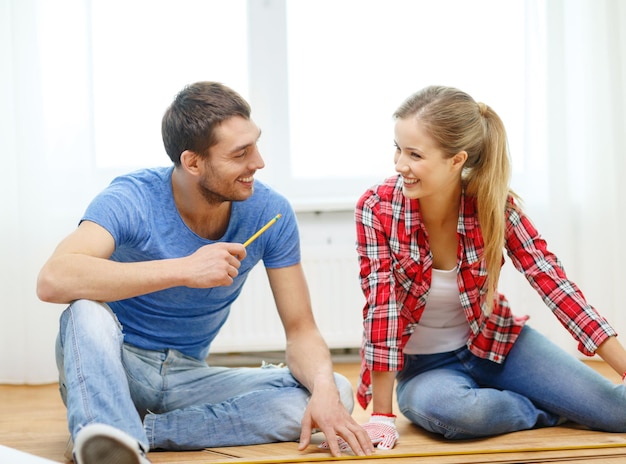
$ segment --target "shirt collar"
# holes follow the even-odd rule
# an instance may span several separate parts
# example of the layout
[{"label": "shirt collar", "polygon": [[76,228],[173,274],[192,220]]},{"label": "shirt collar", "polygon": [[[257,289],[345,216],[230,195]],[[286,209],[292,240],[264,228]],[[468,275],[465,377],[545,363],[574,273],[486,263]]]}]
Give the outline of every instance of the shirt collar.
[{"label": "shirt collar", "polygon": [[478,231],[477,214],[477,207],[476,198],[472,196],[467,196],[464,189],[461,195],[460,209],[458,221],[457,232],[461,235],[473,236]]}]

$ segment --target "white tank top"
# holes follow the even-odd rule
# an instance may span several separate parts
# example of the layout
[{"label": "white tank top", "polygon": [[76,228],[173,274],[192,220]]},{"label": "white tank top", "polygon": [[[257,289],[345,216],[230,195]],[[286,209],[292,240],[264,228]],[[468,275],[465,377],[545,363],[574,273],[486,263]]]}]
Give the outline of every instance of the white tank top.
[{"label": "white tank top", "polygon": [[408,354],[432,354],[453,351],[465,345],[471,332],[460,302],[460,296],[457,283],[457,271],[456,266],[454,269],[445,271],[432,268],[432,279],[430,291],[426,305],[422,315],[402,352]]}]

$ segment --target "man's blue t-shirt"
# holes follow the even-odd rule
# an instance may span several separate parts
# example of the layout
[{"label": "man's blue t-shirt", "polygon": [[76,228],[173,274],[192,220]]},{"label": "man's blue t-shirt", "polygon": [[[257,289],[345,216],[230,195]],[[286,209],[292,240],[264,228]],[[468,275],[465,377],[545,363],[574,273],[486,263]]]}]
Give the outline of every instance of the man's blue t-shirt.
[{"label": "man's blue t-shirt", "polygon": [[[226,320],[232,303],[238,296],[251,269],[262,259],[266,268],[288,267],[300,262],[300,248],[298,228],[294,212],[286,199],[261,182],[255,181],[254,193],[249,199],[232,203],[230,222],[224,236],[217,241],[243,243],[259,229],[278,214],[283,217],[247,247],[247,254],[232,285],[205,289],[176,287],[119,301],[108,302],[122,325],[126,342],[144,349],[157,350],[171,348],[198,359],[206,358],[211,343]],[[111,233],[115,241],[115,250],[110,259],[120,262],[136,262],[188,256],[204,245],[217,242],[202,238],[187,227],[180,216],[173,199],[171,178],[173,167],[140,170],[117,178],[91,202],[82,219],[97,223]]]}]

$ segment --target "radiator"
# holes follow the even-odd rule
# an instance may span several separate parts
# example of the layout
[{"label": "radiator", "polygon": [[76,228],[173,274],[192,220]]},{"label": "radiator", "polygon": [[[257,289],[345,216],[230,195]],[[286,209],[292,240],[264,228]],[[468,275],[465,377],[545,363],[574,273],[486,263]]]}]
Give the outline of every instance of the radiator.
[{"label": "radiator", "polygon": [[[362,311],[364,300],[359,284],[357,260],[353,248],[320,246],[302,250],[302,262],[309,287],[315,319],[322,334],[330,348],[356,348],[360,346],[362,327]],[[234,353],[285,350],[285,335],[274,302],[264,268],[260,262],[252,271],[238,300],[233,304],[229,318],[211,347],[212,353]]]}]

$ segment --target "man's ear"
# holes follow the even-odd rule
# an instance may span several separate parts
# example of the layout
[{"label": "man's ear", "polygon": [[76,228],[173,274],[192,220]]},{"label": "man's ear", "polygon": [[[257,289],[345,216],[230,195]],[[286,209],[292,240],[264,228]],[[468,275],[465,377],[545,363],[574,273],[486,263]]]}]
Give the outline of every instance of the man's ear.
[{"label": "man's ear", "polygon": [[463,150],[454,155],[451,159],[452,163],[451,165],[453,169],[462,169],[468,157],[468,156],[467,152]]},{"label": "man's ear", "polygon": [[185,150],[181,155],[180,159],[182,168],[192,174],[197,174],[200,168],[201,163],[201,159],[199,155],[195,152],[190,150]]}]

